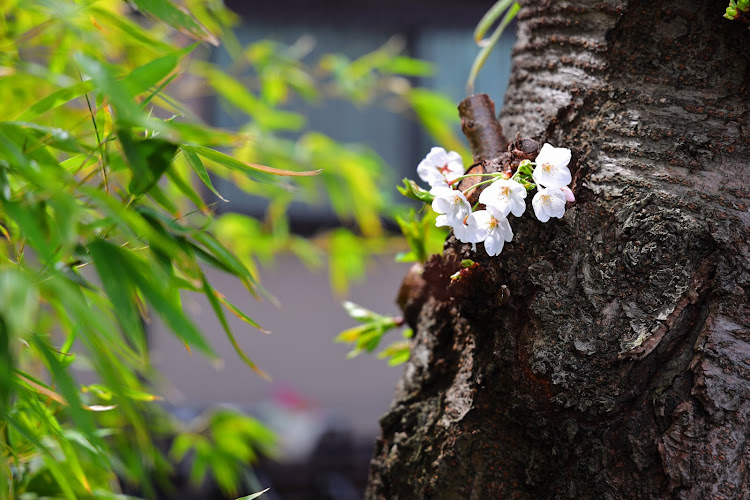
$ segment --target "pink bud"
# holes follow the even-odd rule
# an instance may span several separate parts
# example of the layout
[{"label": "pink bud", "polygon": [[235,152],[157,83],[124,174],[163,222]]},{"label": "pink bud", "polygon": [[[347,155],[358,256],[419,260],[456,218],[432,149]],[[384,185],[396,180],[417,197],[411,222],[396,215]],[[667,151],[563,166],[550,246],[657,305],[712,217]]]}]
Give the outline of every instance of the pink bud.
[{"label": "pink bud", "polygon": [[562,187],[561,190],[565,195],[566,201],[571,202],[575,202],[575,197],[572,191],[567,187]]}]

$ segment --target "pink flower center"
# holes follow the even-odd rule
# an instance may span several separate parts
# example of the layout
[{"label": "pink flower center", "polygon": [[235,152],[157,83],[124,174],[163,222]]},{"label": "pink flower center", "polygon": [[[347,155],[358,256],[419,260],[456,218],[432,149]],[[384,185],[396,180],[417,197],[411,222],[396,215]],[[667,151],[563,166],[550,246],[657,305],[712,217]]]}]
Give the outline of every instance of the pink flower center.
[{"label": "pink flower center", "polygon": [[441,173],[441,174],[445,175],[450,172],[450,170],[448,165],[447,163],[442,166],[443,167],[438,167],[438,169]]}]

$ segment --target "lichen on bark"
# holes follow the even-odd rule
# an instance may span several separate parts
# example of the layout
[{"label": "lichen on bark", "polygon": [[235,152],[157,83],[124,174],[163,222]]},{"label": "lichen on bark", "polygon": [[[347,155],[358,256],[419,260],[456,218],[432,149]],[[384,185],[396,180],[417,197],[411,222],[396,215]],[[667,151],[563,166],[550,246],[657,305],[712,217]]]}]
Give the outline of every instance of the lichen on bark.
[{"label": "lichen on bark", "polygon": [[[541,224],[529,215],[511,221],[516,236],[495,259],[450,237],[443,252],[407,278],[399,300],[415,333],[414,347],[390,411],[381,420],[382,430],[371,467],[367,498],[614,498],[746,498],[750,493],[748,422],[750,414],[750,173],[749,38],[745,30],[721,19],[720,5],[709,1],[614,1],[573,0],[526,2],[519,14],[511,82],[499,121],[512,146],[526,139],[574,148],[573,185],[577,201],[562,220]],[[494,158],[478,158],[478,169],[501,169],[511,162],[511,151]],[[481,265],[455,284],[449,278],[469,256]]]}]

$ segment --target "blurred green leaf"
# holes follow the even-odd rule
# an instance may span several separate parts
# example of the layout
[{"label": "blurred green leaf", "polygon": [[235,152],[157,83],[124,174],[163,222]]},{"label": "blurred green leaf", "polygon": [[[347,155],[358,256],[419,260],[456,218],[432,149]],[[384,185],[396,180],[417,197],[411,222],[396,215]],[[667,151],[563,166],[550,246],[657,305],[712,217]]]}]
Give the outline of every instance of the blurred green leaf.
[{"label": "blurred green leaf", "polygon": [[312,176],[320,174],[321,170],[294,172],[261,165],[243,162],[218,151],[202,146],[183,146],[183,151],[191,152],[217,163],[231,170],[240,172],[259,182],[270,182],[274,180],[274,176]]},{"label": "blurred green leaf", "polygon": [[478,41],[477,42],[482,48],[473,62],[467,82],[467,95],[473,95],[474,83],[479,72],[485,63],[489,55],[497,43],[504,30],[515,17],[520,9],[520,4],[514,1],[511,6],[508,0],[499,0],[480,22],[475,33],[475,38],[483,36],[484,33],[504,9],[508,8],[503,18],[489,39]]},{"label": "blurred green leaf", "polygon": [[79,53],[75,56],[75,60],[86,74],[91,77],[97,88],[101,90],[114,107],[118,113],[118,119],[129,124],[145,124],[144,118],[141,114],[135,102],[134,95],[130,92],[129,87],[117,78],[115,69],[108,65],[91,57]]},{"label": "blurred green leaf", "polygon": [[158,181],[171,164],[178,146],[162,139],[155,138],[143,139],[135,139],[129,130],[123,128],[118,131],[118,136],[133,173],[133,177],[128,188],[129,193],[137,196],[148,192]]},{"label": "blurred green leaf", "polygon": [[[242,361],[255,372],[263,378],[269,381],[271,380],[270,376],[256,365],[256,363],[249,358],[239,344],[230,327],[218,298],[220,294],[212,288],[204,275],[203,280],[203,290],[211,305],[213,310],[233,348]],[[253,324],[258,325],[254,321],[250,320]]]},{"label": "blurred green leaf", "polygon": [[50,146],[68,152],[81,152],[86,149],[68,132],[62,129],[49,127],[27,122],[18,121],[16,122],[3,122],[0,125],[7,134],[13,130],[21,134],[25,137],[26,142],[31,144],[38,142],[39,146]]},{"label": "blurred green leaf", "polygon": [[396,366],[408,361],[411,351],[411,343],[407,340],[400,340],[390,344],[383,349],[377,356],[380,359],[387,359],[390,366]]},{"label": "blurred green leaf", "polygon": [[23,272],[13,269],[2,269],[0,273],[0,315],[5,323],[5,335],[9,337],[17,337],[24,336],[31,332],[36,321],[40,298],[39,290]]},{"label": "blurred green leaf", "polygon": [[390,330],[399,326],[403,323],[403,319],[399,317],[390,317],[379,314],[346,300],[342,305],[350,316],[363,324],[343,331],[335,338],[335,342],[354,344],[354,348],[348,353],[347,357],[352,358],[357,356],[364,351],[371,352],[376,349],[380,343],[383,336]]},{"label": "blurred green leaf", "polygon": [[6,414],[8,410],[8,405],[13,389],[14,382],[13,378],[14,357],[11,346],[11,338],[7,327],[6,326],[5,313],[0,318],[0,415]]},{"label": "blurred green leaf", "polygon": [[382,318],[382,316],[357,304],[350,301],[345,301],[341,304],[349,316],[358,321],[363,322],[370,322],[376,319]]},{"label": "blurred green leaf", "polygon": [[128,276],[175,334],[188,346],[194,346],[214,357],[213,351],[207,343],[201,333],[194,324],[185,314],[179,305],[170,297],[169,288],[169,283],[160,282],[146,266],[144,260],[136,259],[126,251],[103,240],[97,240],[89,243],[89,247],[96,247],[95,253],[110,262],[118,262],[121,272]]},{"label": "blurred green leaf", "polygon": [[193,170],[202,182],[220,199],[225,202],[229,201],[220,195],[218,191],[214,187],[209,175],[198,155],[194,151],[183,148],[182,151],[184,156]]},{"label": "blurred green leaf", "polygon": [[42,356],[56,383],[60,392],[67,403],[67,408],[76,426],[86,437],[86,438],[98,448],[102,448],[105,445],[95,431],[95,426],[94,421],[90,413],[84,410],[79,396],[79,392],[74,380],[63,366],[50,346],[39,335],[32,335],[31,340],[38,353]]},{"label": "blurred green leaf", "polygon": [[111,250],[112,246],[99,239],[90,243],[88,247],[93,259],[95,267],[107,294],[112,303],[113,309],[124,332],[136,348],[143,352],[147,349],[145,334],[136,305],[136,286],[130,279],[129,275],[122,272],[122,263],[119,258],[119,254]]},{"label": "blurred green leaf", "polygon": [[433,75],[435,71],[434,65],[428,62],[404,56],[397,56],[392,58],[384,65],[383,70],[387,72],[407,76],[420,77],[424,77]]},{"label": "blurred green leaf", "polygon": [[152,15],[167,24],[201,41],[207,42],[217,47],[219,43],[215,36],[211,33],[202,25],[183,7],[179,7],[167,0],[131,0],[141,12]]},{"label": "blurred green leaf", "polygon": [[456,104],[445,95],[429,90],[420,88],[411,90],[406,97],[427,131],[434,140],[448,149],[459,152],[465,158],[471,158],[457,132],[460,124]]},{"label": "blurred green leaf", "polygon": [[481,19],[477,25],[474,32],[474,41],[481,47],[484,36],[489,29],[510,6],[516,0],[498,0],[485,14]]},{"label": "blurred green leaf", "polygon": [[18,121],[26,121],[34,119],[38,116],[67,103],[95,89],[94,81],[82,81],[65,88],[59,90],[49,95],[28,108],[28,109],[15,118]]}]

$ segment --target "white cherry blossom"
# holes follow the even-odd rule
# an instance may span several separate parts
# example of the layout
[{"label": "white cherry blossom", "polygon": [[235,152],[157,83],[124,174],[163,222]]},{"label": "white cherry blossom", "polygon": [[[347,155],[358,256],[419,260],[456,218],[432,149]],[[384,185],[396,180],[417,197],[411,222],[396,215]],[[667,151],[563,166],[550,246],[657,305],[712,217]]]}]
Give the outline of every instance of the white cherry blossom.
[{"label": "white cherry blossom", "polygon": [[442,147],[433,147],[430,152],[419,164],[417,168],[417,172],[420,178],[432,187],[439,186],[446,186],[465,172],[461,157],[458,153],[453,151],[447,152]]},{"label": "white cherry blossom", "polygon": [[507,218],[500,212],[489,206],[487,210],[479,210],[471,214],[467,219],[467,223],[468,229],[465,231],[470,234],[471,242],[479,242],[483,241],[486,250],[489,256],[495,256],[501,253],[505,242],[510,242],[513,237],[513,233]]},{"label": "white cherry blossom", "polygon": [[546,188],[562,188],[568,186],[572,179],[571,173],[567,166],[571,159],[571,153],[570,149],[564,148],[556,148],[547,143],[545,143],[535,161],[536,165],[532,175],[535,183]]},{"label": "white cherry blossom", "polygon": [[525,200],[527,192],[523,185],[514,180],[498,179],[483,190],[479,197],[478,201],[488,207],[492,207],[502,213],[506,218],[510,212],[516,217],[520,217],[524,212],[526,207]]},{"label": "white cherry blossom", "polygon": [[472,210],[470,205],[461,191],[456,190],[443,186],[436,186],[431,189],[430,193],[435,196],[432,205],[433,210],[440,215],[436,218],[436,226],[451,226],[457,234],[461,232],[465,224],[465,220]]},{"label": "white cherry blossom", "polygon": [[532,200],[532,204],[536,217],[542,222],[547,222],[551,217],[562,218],[565,210],[566,195],[561,188],[546,188],[538,189]]}]

